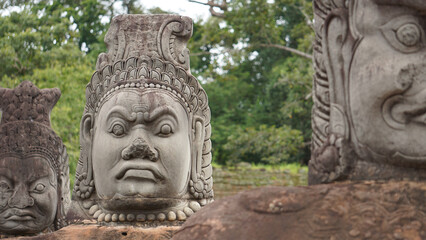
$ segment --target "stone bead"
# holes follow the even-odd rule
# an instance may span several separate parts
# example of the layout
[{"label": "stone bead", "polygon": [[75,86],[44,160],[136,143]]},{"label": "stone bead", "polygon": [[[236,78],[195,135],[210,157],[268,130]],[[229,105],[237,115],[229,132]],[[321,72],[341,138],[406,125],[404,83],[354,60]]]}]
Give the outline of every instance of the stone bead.
[{"label": "stone bead", "polygon": [[195,201],[191,201],[189,204],[189,207],[195,212],[199,210],[200,208],[201,210],[201,207],[199,203]]},{"label": "stone bead", "polygon": [[136,220],[142,222],[142,221],[146,221],[146,215],[144,214],[139,214],[136,216]]},{"label": "stone bead", "polygon": [[167,215],[167,219],[170,221],[172,221],[176,220],[176,213],[172,211],[170,211]]},{"label": "stone bead", "polygon": [[157,215],[157,219],[160,221],[164,221],[166,219],[166,215],[164,213],[160,213]]},{"label": "stone bead", "polygon": [[188,217],[194,214],[194,212],[191,208],[187,207],[184,207],[183,212],[184,210],[184,212]]},{"label": "stone bead", "polygon": [[90,215],[93,215],[97,210],[98,212],[99,206],[97,205],[92,205],[94,206],[90,207],[89,212]]},{"label": "stone bead", "polygon": [[147,220],[150,221],[154,221],[156,217],[154,214],[148,214],[147,216]]},{"label": "stone bead", "polygon": [[187,217],[185,213],[183,211],[179,210],[177,212],[177,219],[181,221],[186,220],[186,216]]}]

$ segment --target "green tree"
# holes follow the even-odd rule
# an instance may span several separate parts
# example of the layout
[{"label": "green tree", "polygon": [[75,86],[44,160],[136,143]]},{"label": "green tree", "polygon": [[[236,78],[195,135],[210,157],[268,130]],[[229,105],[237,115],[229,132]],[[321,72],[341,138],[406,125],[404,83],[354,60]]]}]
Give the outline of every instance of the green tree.
[{"label": "green tree", "polygon": [[[240,161],[259,162],[268,157],[255,154],[250,157],[246,154],[235,154],[239,152],[251,152],[252,145],[237,144],[242,140],[243,129],[246,136],[265,136],[265,132],[275,132],[270,129],[287,129],[289,134],[294,134],[295,139],[301,140],[297,146],[298,151],[294,151],[289,155],[285,154],[277,155],[270,151],[262,151],[273,156],[280,156],[279,162],[276,157],[271,163],[276,163],[293,161],[306,162],[309,158],[310,122],[310,110],[312,103],[310,97],[312,68],[311,43],[313,39],[312,20],[312,2],[308,0],[278,0],[274,1],[260,0],[232,0],[228,1],[210,0],[202,2],[189,0],[210,6],[212,16],[206,23],[198,25],[196,29],[200,31],[202,37],[197,38],[191,46],[192,57],[191,61],[198,66],[196,73],[204,82],[204,86],[208,94],[212,112],[212,117],[214,161],[221,163]],[[285,143],[287,134],[276,134],[276,142]],[[271,150],[276,146],[270,146]],[[252,156],[258,156],[257,160]]]}]

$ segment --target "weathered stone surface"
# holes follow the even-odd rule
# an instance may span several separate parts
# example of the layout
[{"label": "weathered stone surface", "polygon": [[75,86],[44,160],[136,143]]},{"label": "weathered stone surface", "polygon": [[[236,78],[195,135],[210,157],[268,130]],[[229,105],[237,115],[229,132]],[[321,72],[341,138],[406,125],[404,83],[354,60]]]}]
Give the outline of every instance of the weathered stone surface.
[{"label": "weathered stone surface", "polygon": [[186,221],[180,230],[173,236],[172,240],[209,239],[228,240],[241,239],[322,239],[326,240],[367,239],[379,240],[388,239],[406,239],[417,240],[426,239],[426,185],[422,183],[406,181],[398,182],[371,182],[358,183],[343,183],[311,186],[307,187],[266,187],[240,193],[236,195],[218,200],[203,208]]},{"label": "weathered stone surface", "polygon": [[397,179],[426,180],[426,151],[424,140],[426,136],[426,66],[425,62],[426,52],[425,21],[426,1],[420,0],[401,1],[391,0],[314,0],[314,6],[316,39],[314,44],[315,70],[313,89],[314,103],[312,119],[313,136],[312,157],[309,166],[309,183],[314,184],[345,180],[376,180]]},{"label": "weathered stone surface", "polygon": [[119,224],[142,225],[158,224],[169,225],[178,225],[195,211],[213,199],[213,185],[211,159],[211,140],[210,111],[206,94],[196,78],[191,73],[189,67],[189,51],[186,44],[192,33],[192,22],[191,18],[172,15],[122,15],[114,18],[105,37],[108,52],[99,55],[96,69],[86,89],[86,105],[81,124],[80,138],[81,152],[76,172],[72,208],[67,217],[71,223],[81,222],[85,219],[92,219],[112,226]]},{"label": "weathered stone surface", "polygon": [[129,226],[110,227],[95,225],[88,225],[76,224],[63,228],[60,230],[52,233],[34,237],[25,237],[13,238],[19,240],[85,240],[116,240],[120,239],[133,240],[166,240],[172,237],[173,233],[177,231],[180,227],[168,227],[164,226],[153,228],[140,228]]},{"label": "weathered stone surface", "polygon": [[17,235],[32,235],[54,231],[66,225],[65,216],[70,204],[69,173],[68,158],[65,146],[50,126],[50,113],[60,96],[60,92],[58,88],[41,90],[28,81],[24,81],[14,89],[0,88],[0,108],[2,115],[0,126],[0,237],[5,237]]}]

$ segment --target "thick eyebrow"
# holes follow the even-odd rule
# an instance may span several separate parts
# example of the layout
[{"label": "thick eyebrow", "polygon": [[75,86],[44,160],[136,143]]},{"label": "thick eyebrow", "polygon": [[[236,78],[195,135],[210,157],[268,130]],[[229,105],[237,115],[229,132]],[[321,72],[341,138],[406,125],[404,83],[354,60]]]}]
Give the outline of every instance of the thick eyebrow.
[{"label": "thick eyebrow", "polygon": [[32,183],[38,180],[46,178],[49,179],[49,173],[42,175],[37,175],[31,174],[31,175],[28,180],[29,183]]},{"label": "thick eyebrow", "polygon": [[154,108],[150,113],[148,119],[144,119],[148,122],[151,122],[163,115],[171,115],[177,122],[178,120],[178,119],[176,111],[172,108],[168,106],[161,106]]},{"label": "thick eyebrow", "polygon": [[112,116],[115,115],[119,115],[120,117],[125,119],[129,121],[134,121],[136,120],[136,116],[132,115],[126,108],[120,106],[116,106],[112,108],[108,114],[106,119],[108,119]]}]

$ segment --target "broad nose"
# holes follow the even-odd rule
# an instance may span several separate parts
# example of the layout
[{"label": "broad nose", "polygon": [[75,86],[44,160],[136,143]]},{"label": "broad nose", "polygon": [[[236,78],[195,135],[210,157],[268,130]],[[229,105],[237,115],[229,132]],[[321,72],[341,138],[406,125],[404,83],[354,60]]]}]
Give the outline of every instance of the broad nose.
[{"label": "broad nose", "polygon": [[129,160],[135,158],[141,158],[153,161],[157,161],[158,157],[157,151],[144,139],[142,138],[137,138],[127,147],[122,151],[122,158],[125,160]]},{"label": "broad nose", "polygon": [[8,203],[9,207],[18,208],[22,209],[28,207],[30,207],[34,205],[34,200],[30,195],[29,197],[27,186],[26,188],[25,184],[20,184],[15,191],[11,197],[8,201]]}]

